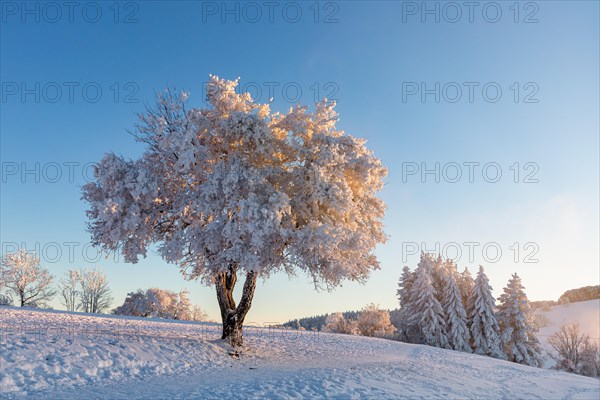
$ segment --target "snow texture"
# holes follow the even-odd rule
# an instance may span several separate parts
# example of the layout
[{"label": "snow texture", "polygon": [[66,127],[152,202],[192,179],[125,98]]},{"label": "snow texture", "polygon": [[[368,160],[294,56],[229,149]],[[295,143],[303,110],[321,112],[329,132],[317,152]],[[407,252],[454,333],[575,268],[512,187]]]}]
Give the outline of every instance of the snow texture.
[{"label": "snow texture", "polygon": [[[221,327],[217,325],[79,314],[1,307],[0,312],[2,331],[0,354],[0,397],[7,398],[162,399],[269,398],[274,399],[303,398],[414,398],[557,399],[597,399],[600,395],[598,380],[560,372],[540,369],[471,354],[374,338],[311,332],[257,329],[246,329],[246,347],[239,358],[230,357],[223,342],[217,339]],[[25,331],[17,332],[15,325],[25,327]],[[71,329],[75,333],[70,340],[68,333]],[[47,328],[46,335],[38,333]]]}]

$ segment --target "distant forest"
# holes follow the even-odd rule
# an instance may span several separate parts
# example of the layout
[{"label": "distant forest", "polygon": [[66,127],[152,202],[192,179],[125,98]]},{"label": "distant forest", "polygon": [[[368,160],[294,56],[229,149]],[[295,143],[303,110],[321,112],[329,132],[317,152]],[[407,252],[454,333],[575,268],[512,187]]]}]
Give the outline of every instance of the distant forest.
[{"label": "distant forest", "polygon": [[600,299],[600,284],[595,286],[587,286],[565,291],[559,298],[558,301],[549,300],[543,301],[532,301],[531,304],[532,308],[537,309],[547,309],[552,306],[579,302]]},{"label": "distant forest", "polygon": [[[322,330],[326,319],[330,314],[321,315],[291,320],[282,325],[294,329],[299,329],[301,327],[307,330],[320,331]],[[399,320],[399,309],[395,309],[390,311],[390,321],[393,326],[397,327]],[[361,312],[359,311],[348,311],[342,313],[345,319],[349,319],[356,320]]]}]

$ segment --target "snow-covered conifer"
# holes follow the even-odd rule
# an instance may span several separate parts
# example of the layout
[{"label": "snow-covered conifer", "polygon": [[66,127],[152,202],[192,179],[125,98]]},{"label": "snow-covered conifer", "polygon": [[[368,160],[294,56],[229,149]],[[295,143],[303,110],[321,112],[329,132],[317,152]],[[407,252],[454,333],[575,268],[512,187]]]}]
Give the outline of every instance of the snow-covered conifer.
[{"label": "snow-covered conifer", "polygon": [[461,295],[456,280],[457,273],[455,264],[449,260],[444,263],[444,290],[442,307],[443,307],[446,325],[446,329],[449,346],[454,350],[470,352],[471,350],[469,343],[469,331],[467,327],[467,316],[463,305]]},{"label": "snow-covered conifer", "polygon": [[437,298],[437,294],[432,281],[432,275],[435,261],[429,254],[421,253],[421,259],[415,272],[416,276],[412,288],[411,299],[413,310],[411,318],[409,321],[409,331],[416,330],[412,338],[415,342],[437,347],[448,348],[447,334],[445,328],[445,321],[443,309]]},{"label": "snow-covered conifer", "polygon": [[411,317],[411,298],[412,286],[416,275],[407,266],[403,266],[403,271],[398,284],[397,294],[400,305],[398,327],[400,337],[402,341],[410,342],[410,338],[408,332],[408,322]]},{"label": "snow-covered conifer", "polygon": [[397,294],[401,308],[407,307],[410,303],[410,295],[415,276],[414,272],[410,271],[409,266],[404,266],[399,281],[398,285]]},{"label": "snow-covered conifer", "polygon": [[498,310],[498,319],[501,331],[501,338],[503,347],[509,361],[532,366],[541,366],[542,362],[541,355],[541,348],[538,340],[536,336],[537,328],[530,305],[519,276],[515,272],[512,276],[499,299],[500,303]]},{"label": "snow-covered conifer", "polygon": [[472,291],[473,289],[474,281],[470,271],[466,266],[464,271],[458,275],[457,280],[458,285],[465,310],[469,309],[468,308],[468,300],[471,296]]},{"label": "snow-covered conifer", "polygon": [[500,332],[499,326],[494,312],[495,304],[495,300],[492,294],[492,289],[481,265],[468,300],[467,312],[469,329],[471,333],[473,352],[477,354],[484,355],[496,358],[505,358],[501,349]]},{"label": "snow-covered conifer", "polygon": [[445,276],[447,272],[445,269],[445,264],[440,253],[436,258],[431,257],[432,265],[431,272],[431,280],[436,293],[436,297],[438,301],[442,304],[443,300],[445,280]]}]

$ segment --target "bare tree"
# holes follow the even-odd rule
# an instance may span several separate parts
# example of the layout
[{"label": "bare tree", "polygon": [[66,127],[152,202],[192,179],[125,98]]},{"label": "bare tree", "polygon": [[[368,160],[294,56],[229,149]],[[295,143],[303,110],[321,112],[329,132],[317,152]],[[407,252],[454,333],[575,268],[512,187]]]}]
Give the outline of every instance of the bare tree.
[{"label": "bare tree", "polygon": [[80,292],[78,288],[80,284],[81,273],[76,270],[68,270],[63,278],[59,282],[59,289],[61,297],[60,302],[65,306],[68,311],[76,311],[79,307],[79,302]]},{"label": "bare tree", "polygon": [[79,309],[87,313],[101,313],[109,307],[112,301],[112,298],[106,277],[106,275],[103,271],[96,269],[89,270],[83,270],[79,272],[80,278]]},{"label": "bare tree", "polygon": [[2,278],[9,292],[15,295],[18,300],[21,307],[25,306],[40,307],[46,305],[46,302],[51,300],[56,293],[51,287],[53,278],[47,269],[41,267],[39,257],[22,250],[14,252],[7,254],[2,258],[0,269],[2,269]]},{"label": "bare tree", "polygon": [[200,306],[196,305],[195,304],[192,308],[191,313],[191,320],[199,322],[208,320],[208,315],[202,310]]},{"label": "bare tree", "polygon": [[558,331],[549,338],[548,342],[553,347],[557,354],[550,354],[557,362],[556,368],[562,370],[588,376],[598,376],[600,371],[600,366],[598,360],[598,347],[590,341],[589,335],[582,332],[578,323],[571,324],[563,324]]}]

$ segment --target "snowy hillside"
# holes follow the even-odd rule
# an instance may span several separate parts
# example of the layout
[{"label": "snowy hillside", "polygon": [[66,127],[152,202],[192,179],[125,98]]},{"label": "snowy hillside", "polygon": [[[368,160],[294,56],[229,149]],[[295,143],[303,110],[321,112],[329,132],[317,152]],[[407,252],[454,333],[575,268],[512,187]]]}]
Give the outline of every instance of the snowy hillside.
[{"label": "snowy hillside", "polygon": [[101,317],[70,313],[39,311],[1,307],[0,388],[2,398],[132,398],[146,399],[165,398],[301,398],[312,397],[435,398],[533,398],[554,399],[561,398],[596,399],[600,394],[599,380],[569,374],[527,367],[480,356],[385,340],[342,335],[248,328],[246,340],[249,347],[238,360],[231,357],[218,337],[218,325],[153,321],[131,318]]},{"label": "snowy hillside", "polygon": [[[539,310],[537,313],[547,318],[548,325],[540,328],[538,336],[543,347],[548,351],[552,350],[548,343],[548,338],[553,334],[559,330],[560,326],[566,323],[568,324],[578,322],[582,332],[587,333],[591,339],[600,345],[600,299],[555,306],[548,311]],[[546,361],[545,367],[551,367],[556,363],[549,357]]]}]

